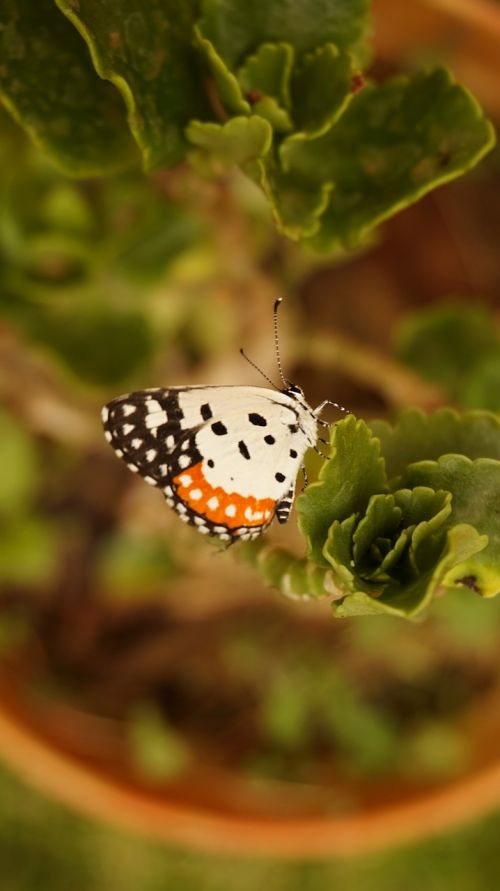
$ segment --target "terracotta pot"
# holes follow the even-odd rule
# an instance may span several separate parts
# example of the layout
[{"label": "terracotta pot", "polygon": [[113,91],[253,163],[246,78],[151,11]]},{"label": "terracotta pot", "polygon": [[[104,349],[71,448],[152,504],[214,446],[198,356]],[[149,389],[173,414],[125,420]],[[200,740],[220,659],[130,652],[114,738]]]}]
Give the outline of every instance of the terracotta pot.
[{"label": "terracotta pot", "polygon": [[451,829],[494,808],[500,801],[500,690],[496,689],[471,707],[461,722],[461,731],[467,735],[472,765],[468,775],[434,788],[394,783],[378,785],[355,802],[343,801],[341,811],[331,813],[335,799],[330,789],[269,781],[258,783],[201,763],[173,782],[160,786],[135,778],[120,757],[120,749],[106,721],[53,704],[41,703],[4,675],[0,682],[0,757],[30,783],[77,810],[120,827],[171,843],[179,843],[220,853],[269,855],[290,858],[310,858],[359,854],[386,848]]}]

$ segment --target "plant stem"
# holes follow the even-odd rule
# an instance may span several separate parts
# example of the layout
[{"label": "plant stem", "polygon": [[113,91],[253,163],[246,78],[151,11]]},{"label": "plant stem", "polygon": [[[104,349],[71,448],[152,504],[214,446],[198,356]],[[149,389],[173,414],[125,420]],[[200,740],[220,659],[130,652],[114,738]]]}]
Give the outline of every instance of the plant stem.
[{"label": "plant stem", "polygon": [[331,571],[327,568],[322,568],[313,564],[305,558],[295,556],[282,547],[270,544],[266,539],[261,538],[253,542],[241,545],[238,550],[238,556],[246,563],[252,566],[258,573],[264,582],[277,589],[284,595],[295,600],[306,600],[327,597],[336,599],[344,596],[344,592],[338,590],[333,581]]}]

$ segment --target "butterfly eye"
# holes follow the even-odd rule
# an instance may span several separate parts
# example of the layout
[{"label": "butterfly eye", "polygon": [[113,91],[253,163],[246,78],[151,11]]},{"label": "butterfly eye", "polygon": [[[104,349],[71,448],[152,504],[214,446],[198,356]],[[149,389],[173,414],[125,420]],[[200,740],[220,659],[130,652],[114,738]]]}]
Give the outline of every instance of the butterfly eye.
[{"label": "butterfly eye", "polygon": [[304,397],[304,393],[303,391],[299,386],[294,384],[290,384],[286,389],[286,394],[288,395]]}]

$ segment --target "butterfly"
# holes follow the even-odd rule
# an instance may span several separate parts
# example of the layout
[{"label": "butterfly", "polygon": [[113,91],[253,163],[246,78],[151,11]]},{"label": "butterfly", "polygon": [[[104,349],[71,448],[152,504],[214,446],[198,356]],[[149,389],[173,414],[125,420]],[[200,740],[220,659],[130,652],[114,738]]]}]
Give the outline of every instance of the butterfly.
[{"label": "butterfly", "polygon": [[224,542],[247,541],[260,535],[276,517],[279,523],[286,523],[293,505],[296,478],[307,449],[316,446],[319,424],[327,425],[318,417],[329,403],[346,412],[342,406],[327,400],[313,410],[306,401],[302,389],[284,378],[280,358],[277,323],[278,299],[274,307],[274,331],[277,361],[283,387],[279,389],[264,375],[274,389],[252,386],[180,386],[146,389],[115,398],[102,409],[102,418],[105,437],[130,470],[141,475],[146,482],[162,491],[169,506],[175,509],[181,520],[197,528],[200,533],[217,537]]}]

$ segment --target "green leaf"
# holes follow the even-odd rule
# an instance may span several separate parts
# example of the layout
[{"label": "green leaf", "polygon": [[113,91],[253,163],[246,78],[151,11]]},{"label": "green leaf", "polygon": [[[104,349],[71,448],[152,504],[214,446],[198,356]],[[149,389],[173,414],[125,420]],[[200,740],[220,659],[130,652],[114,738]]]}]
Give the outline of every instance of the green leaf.
[{"label": "green leaf", "polygon": [[282,109],[290,109],[290,80],[294,57],[293,47],[285,43],[265,43],[260,46],[256,52],[246,58],[245,62],[237,72],[238,81],[246,93],[258,92],[264,97],[273,97]]},{"label": "green leaf", "polygon": [[356,246],[375,225],[416,200],[432,188],[457,176],[474,165],[494,144],[494,130],[471,95],[462,87],[456,84],[444,68],[418,73],[414,78],[398,77],[380,86],[368,85],[353,97],[345,112],[329,131],[316,139],[303,141],[287,140],[280,150],[283,164],[289,173],[316,184],[326,180],[334,183],[329,205],[322,218],[321,230],[311,241],[312,246],[322,250],[331,249],[338,245],[348,247]]},{"label": "green leaf", "polygon": [[291,45],[299,53],[307,52],[326,42],[334,43],[342,50],[350,48],[358,49],[368,29],[369,0],[331,0],[327,3],[322,0],[257,0],[250,4],[241,0],[203,0],[201,28],[204,36],[212,42],[231,69],[240,64],[242,60],[260,44],[268,42],[283,42]]},{"label": "green leaf", "polygon": [[293,48],[286,44],[278,43],[276,44],[264,44],[252,55],[246,58],[244,65],[239,69],[237,77],[246,98],[252,106],[254,113],[266,119],[277,132],[286,132],[292,130],[292,123],[287,110],[290,106],[290,79],[294,56]]},{"label": "green leaf", "polygon": [[242,90],[237,78],[230,70],[215,48],[211,41],[204,37],[200,28],[196,23],[194,27],[194,44],[199,50],[216,85],[218,97],[227,111],[233,115],[250,114],[251,106],[243,96]]},{"label": "green leaf", "polygon": [[2,410],[0,414],[0,519],[12,513],[16,513],[25,506],[33,494],[38,480],[39,470],[35,448],[33,443],[24,429],[6,412]]},{"label": "green leaf", "polygon": [[402,509],[403,524],[413,529],[411,536],[408,558],[411,566],[416,576],[434,561],[437,556],[436,547],[440,549],[441,539],[440,532],[444,530],[451,513],[451,493],[444,491],[435,491],[426,487],[418,486],[412,489],[399,489],[394,495],[396,504]]},{"label": "green leaf", "polygon": [[379,556],[380,562],[377,566],[374,560],[374,565],[371,570],[366,573],[367,579],[378,585],[390,583],[391,577],[390,572],[401,572],[401,577],[404,578],[406,574],[403,567],[399,567],[408,551],[413,535],[414,527],[410,526],[403,529],[395,539],[394,545],[389,538],[386,543],[382,538],[381,543],[385,543],[385,549],[377,548],[378,542],[373,542],[373,548],[375,556]]},{"label": "green leaf", "polygon": [[[418,371],[422,376],[445,387],[452,399],[461,401],[462,392],[471,374],[480,361],[493,353],[499,353],[499,339],[491,318],[486,311],[455,303],[448,305],[442,305],[419,312],[404,321],[396,335],[396,354],[401,361]],[[468,405],[479,408],[495,408],[500,406],[499,398],[493,406],[479,403]]]},{"label": "green leaf", "polygon": [[500,348],[497,347],[497,351],[479,360],[463,382],[461,392],[459,396],[460,402],[467,408],[476,408],[485,409],[495,412],[500,412]]},{"label": "green leaf", "polygon": [[500,418],[486,411],[471,411],[460,414],[452,409],[445,407],[428,416],[417,409],[410,409],[402,413],[394,426],[382,420],[372,420],[367,423],[373,434],[380,440],[382,453],[385,461],[388,478],[392,479],[399,476],[408,464],[425,459],[435,460],[445,453],[459,453],[471,458],[487,457],[500,460]]},{"label": "green leaf", "polygon": [[442,455],[437,461],[421,461],[410,465],[403,475],[404,483],[410,486],[421,485],[452,492],[452,510],[449,520],[450,525],[467,523],[474,527],[477,533],[487,537],[487,545],[471,559],[465,558],[466,563],[447,576],[445,584],[449,586],[465,584],[483,596],[494,596],[500,592],[500,462],[487,458],[480,458],[473,461],[461,454]]},{"label": "green leaf", "polygon": [[344,618],[353,616],[386,614],[403,617],[413,617],[422,612],[436,595],[442,586],[450,586],[449,577],[471,557],[479,552],[486,546],[487,540],[486,536],[482,536],[471,526],[464,524],[453,527],[447,533],[445,547],[439,560],[428,572],[419,576],[413,584],[388,587],[377,599],[360,590],[350,594],[341,601],[332,605],[335,616]]},{"label": "green leaf", "polygon": [[43,151],[68,174],[82,176],[106,173],[129,164],[134,158],[134,147],[128,131],[123,104],[114,87],[101,81],[94,71],[84,43],[63,15],[56,9],[52,0],[5,0],[0,9],[0,99]]},{"label": "green leaf", "polygon": [[364,510],[371,495],[386,491],[386,479],[378,441],[371,433],[364,421],[350,416],[333,427],[331,441],[331,457],[323,466],[320,472],[318,482],[311,484],[297,500],[299,527],[307,539],[311,559],[318,565],[326,565],[323,548],[330,527],[335,520],[342,521],[360,510]]},{"label": "green leaf", "polygon": [[[351,84],[354,71],[352,59],[348,53],[341,53],[333,43],[327,43],[304,56],[294,72],[292,84],[292,105],[296,129],[305,133],[309,137],[316,137],[331,126],[344,110],[351,98]],[[301,134],[295,134],[291,139],[296,140],[305,139]]]},{"label": "green leaf", "polygon": [[356,583],[354,570],[353,547],[353,534],[359,518],[356,513],[342,521],[335,520],[329,528],[327,538],[323,548],[323,557],[332,565],[335,582],[343,593],[356,592]]},{"label": "green leaf", "polygon": [[197,121],[192,121],[187,128],[186,133],[188,140],[200,150],[201,154],[223,165],[242,164],[256,160],[267,153],[270,149],[272,138],[272,129],[268,122],[256,115],[248,117],[234,117],[224,124],[204,123]]},{"label": "green leaf", "polygon": [[146,4],[140,0],[115,0],[111,3],[104,3],[100,0],[56,0],[57,4],[79,31],[88,45],[96,70],[101,77],[112,82],[119,90],[127,106],[129,126],[143,154],[145,166],[149,169],[162,165],[171,166],[182,160],[186,151],[184,130],[190,119],[211,117],[197,67],[195,51],[192,45],[192,33],[197,3],[193,0],[149,0]]},{"label": "green leaf", "polygon": [[292,130],[292,124],[290,116],[288,112],[279,106],[277,102],[274,98],[266,96],[256,101],[253,106],[253,112],[268,122],[276,133],[286,133]]},{"label": "green leaf", "polygon": [[314,187],[309,184],[301,184],[299,180],[282,173],[270,154],[265,159],[257,161],[253,166],[246,165],[246,171],[262,188],[270,202],[277,227],[282,233],[295,240],[314,234],[320,226],[320,218],[328,204],[329,197],[332,185],[326,182]]},{"label": "green leaf", "polygon": [[353,533],[353,558],[358,566],[366,561],[369,549],[377,538],[384,538],[391,539],[401,526],[402,512],[395,502],[394,496],[381,494],[372,496],[369,502],[365,513]]}]

